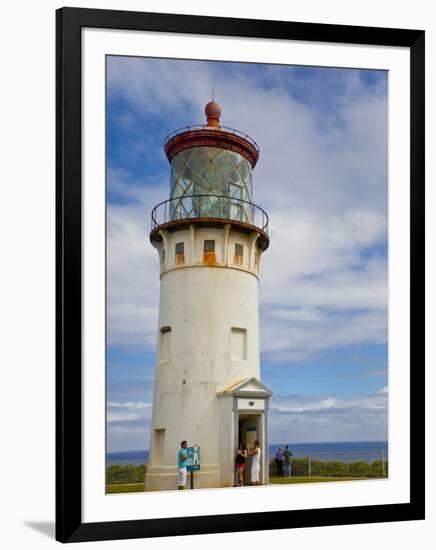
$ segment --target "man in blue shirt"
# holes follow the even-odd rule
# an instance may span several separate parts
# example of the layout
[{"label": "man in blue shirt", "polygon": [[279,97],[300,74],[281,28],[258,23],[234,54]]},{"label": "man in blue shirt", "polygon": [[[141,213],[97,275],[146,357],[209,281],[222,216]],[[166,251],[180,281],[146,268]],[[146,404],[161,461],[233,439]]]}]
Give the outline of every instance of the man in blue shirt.
[{"label": "man in blue shirt", "polygon": [[179,490],[183,490],[185,488],[187,473],[187,469],[186,462],[188,458],[187,441],[181,441],[181,447],[178,454],[178,465],[179,473],[178,484],[177,486]]}]

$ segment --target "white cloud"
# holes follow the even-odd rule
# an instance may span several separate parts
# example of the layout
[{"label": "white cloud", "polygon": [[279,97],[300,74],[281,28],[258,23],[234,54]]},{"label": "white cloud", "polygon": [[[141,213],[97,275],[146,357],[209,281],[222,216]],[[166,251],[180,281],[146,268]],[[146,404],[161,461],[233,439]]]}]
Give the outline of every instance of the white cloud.
[{"label": "white cloud", "polygon": [[134,420],[137,420],[141,418],[141,416],[136,414],[130,413],[126,413],[122,414],[118,413],[108,413],[107,418],[108,425],[114,422],[126,422]]},{"label": "white cloud", "polygon": [[109,396],[114,393],[118,396],[119,400],[113,400],[110,396],[107,405],[107,439],[109,451],[140,449],[149,448],[149,444],[152,409],[152,403],[148,401],[140,401],[122,400],[132,394],[132,390],[137,387],[140,394],[149,394],[151,384],[143,380],[136,380],[129,382],[117,382],[110,385],[109,390]]},{"label": "white cloud", "polygon": [[133,421],[143,421],[150,420],[152,404],[143,402],[127,402],[123,403],[115,402],[108,402],[107,407],[107,421],[109,426],[112,423],[127,423]]},{"label": "white cloud", "polygon": [[318,441],[370,441],[387,440],[387,427],[388,403],[386,394],[377,393],[347,397],[313,396],[302,396],[272,397],[270,411],[270,441],[276,443],[291,442],[296,443]]},{"label": "white cloud", "polygon": [[132,449],[141,449],[148,448],[149,442],[152,407],[151,403],[139,402],[109,402],[107,408],[107,431],[108,447],[109,451]]},{"label": "white cloud", "polygon": [[368,394],[342,397],[322,396],[278,396],[272,398],[271,409],[281,412],[311,412],[329,409],[334,409],[338,410],[349,409],[383,410],[387,409],[387,399],[384,392],[379,392],[375,394]]},{"label": "white cloud", "polygon": [[189,63],[189,78],[186,72],[186,65],[170,60],[163,62],[159,60],[141,60],[137,58],[128,58],[114,57],[109,60],[108,81],[108,88],[111,92],[112,96],[121,97],[129,102],[132,108],[145,114],[159,114],[163,111],[174,117],[192,112],[193,106],[197,106],[197,111],[202,109],[205,97],[209,97],[211,89],[211,72],[207,63]]},{"label": "white cloud", "polygon": [[108,407],[112,408],[116,408],[137,409],[144,409],[149,407],[153,404],[149,403],[141,402],[128,402],[124,403],[112,402],[108,402]]},{"label": "white cloud", "polygon": [[[275,404],[274,410],[281,412],[295,412],[316,411],[326,409],[330,409],[334,407],[337,402],[334,398],[330,397],[318,399],[316,401],[308,399],[302,402],[301,399],[294,399],[294,402],[291,397],[291,399],[287,401],[283,398]],[[296,400],[299,403],[295,403]]]},{"label": "white cloud", "polygon": [[125,199],[130,199],[125,204],[109,205],[107,211],[107,304],[108,344],[141,349],[154,350],[157,326],[159,285],[159,269],[156,252],[150,243],[148,237],[151,209],[161,199],[161,185],[143,185],[139,182],[127,183],[125,174],[119,172],[109,171],[109,186]]}]

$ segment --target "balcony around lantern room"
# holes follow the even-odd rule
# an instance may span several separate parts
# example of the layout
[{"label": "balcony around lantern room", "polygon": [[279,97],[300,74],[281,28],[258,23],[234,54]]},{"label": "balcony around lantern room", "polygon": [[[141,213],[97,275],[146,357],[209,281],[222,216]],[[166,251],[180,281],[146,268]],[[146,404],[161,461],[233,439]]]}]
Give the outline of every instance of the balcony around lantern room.
[{"label": "balcony around lantern room", "polygon": [[226,224],[230,224],[233,228],[248,234],[254,232],[259,232],[259,246],[264,250],[269,246],[268,226],[268,215],[262,208],[249,201],[224,195],[198,194],[171,198],[156,205],[152,211],[150,241],[160,240],[159,232],[164,229],[172,231],[183,229],[192,224],[210,227],[221,227]]}]

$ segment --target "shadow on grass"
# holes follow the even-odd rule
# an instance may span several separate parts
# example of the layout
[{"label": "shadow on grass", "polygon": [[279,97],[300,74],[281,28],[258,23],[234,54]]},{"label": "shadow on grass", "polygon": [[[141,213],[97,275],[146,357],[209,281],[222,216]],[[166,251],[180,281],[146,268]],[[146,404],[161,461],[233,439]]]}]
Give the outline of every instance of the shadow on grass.
[{"label": "shadow on grass", "polygon": [[293,484],[312,483],[331,482],[354,481],[359,481],[379,479],[383,479],[385,478],[363,477],[333,477],[311,476],[312,477],[304,476],[299,476],[297,477],[291,477],[287,478],[283,477],[270,477],[270,484]]}]

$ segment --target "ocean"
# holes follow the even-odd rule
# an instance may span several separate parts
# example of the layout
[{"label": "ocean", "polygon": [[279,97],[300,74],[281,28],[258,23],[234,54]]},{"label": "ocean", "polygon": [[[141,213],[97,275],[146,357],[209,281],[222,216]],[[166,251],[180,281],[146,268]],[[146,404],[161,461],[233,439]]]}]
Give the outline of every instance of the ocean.
[{"label": "ocean", "polygon": [[[289,443],[273,444],[269,445],[269,457],[272,458],[279,448],[283,448],[287,444],[295,457],[299,458],[309,456],[315,460],[352,462],[361,461],[371,463],[375,460],[388,460],[388,441],[365,441],[363,442],[340,442],[318,443]],[[107,465],[116,464],[125,465],[129,464],[136,465],[146,464],[148,462],[149,454],[148,450],[136,450],[138,451],[107,452]]]}]

